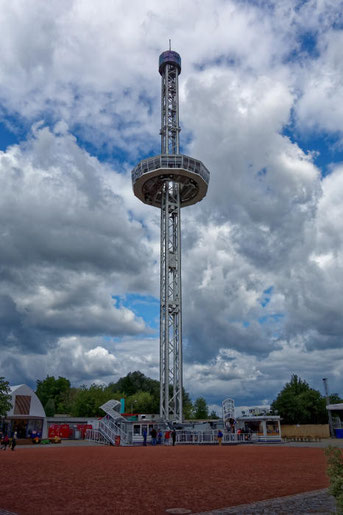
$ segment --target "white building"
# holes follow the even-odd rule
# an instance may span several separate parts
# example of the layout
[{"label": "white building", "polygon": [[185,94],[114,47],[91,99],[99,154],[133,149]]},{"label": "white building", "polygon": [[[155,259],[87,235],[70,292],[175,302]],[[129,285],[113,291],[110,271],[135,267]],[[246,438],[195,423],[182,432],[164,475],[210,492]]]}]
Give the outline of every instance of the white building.
[{"label": "white building", "polygon": [[237,420],[238,427],[244,431],[245,430],[251,431],[253,433],[257,433],[259,441],[268,440],[281,440],[281,431],[280,416],[272,415],[266,415],[256,416],[250,415],[252,416],[246,416],[238,417]]},{"label": "white building", "polygon": [[15,430],[17,433],[17,438],[27,438],[32,436],[32,433],[37,433],[43,438],[47,438],[47,424],[45,411],[39,399],[32,389],[24,384],[11,387],[10,391],[12,408],[8,412],[5,417],[3,431],[11,436]]}]

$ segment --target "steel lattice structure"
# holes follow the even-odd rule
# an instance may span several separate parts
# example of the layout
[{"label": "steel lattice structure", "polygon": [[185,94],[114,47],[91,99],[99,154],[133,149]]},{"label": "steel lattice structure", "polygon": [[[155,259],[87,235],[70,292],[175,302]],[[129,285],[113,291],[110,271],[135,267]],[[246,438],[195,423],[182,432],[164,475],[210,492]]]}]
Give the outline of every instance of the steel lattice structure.
[{"label": "steel lattice structure", "polygon": [[182,422],[183,415],[182,404],[183,375],[182,370],[182,307],[181,284],[181,226],[180,211],[181,207],[191,205],[201,200],[206,195],[209,179],[209,172],[202,162],[179,153],[179,95],[178,78],[181,71],[181,58],[177,52],[169,50],[162,53],[159,59],[159,70],[161,77],[161,154],[141,161],[132,171],[132,180],[134,193],[142,202],[161,208],[161,245],[160,268],[160,416],[167,421]]}]

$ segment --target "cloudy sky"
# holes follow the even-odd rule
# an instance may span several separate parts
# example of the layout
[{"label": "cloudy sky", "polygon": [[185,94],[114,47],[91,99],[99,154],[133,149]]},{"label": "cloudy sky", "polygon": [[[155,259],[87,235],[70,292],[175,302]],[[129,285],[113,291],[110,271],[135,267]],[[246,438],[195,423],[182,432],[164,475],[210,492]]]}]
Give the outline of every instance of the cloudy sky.
[{"label": "cloudy sky", "polygon": [[221,0],[180,2],[105,0],[0,0],[0,219],[1,243],[0,266],[0,373],[13,384],[34,383],[48,374],[70,378],[73,385],[111,382],[135,369],[158,379],[159,273],[159,210],[142,204],[132,193],[131,170],[142,158],[159,153],[160,96],[159,54],[168,48],[168,39],[183,58],[180,82],[181,151],[202,160],[212,174],[207,199],[182,211],[184,382],[193,399],[202,394],[212,406],[231,396],[238,405],[256,405],[271,402],[294,372],[323,392],[322,377],[327,376],[330,390],[343,395],[343,299],[343,0]]}]

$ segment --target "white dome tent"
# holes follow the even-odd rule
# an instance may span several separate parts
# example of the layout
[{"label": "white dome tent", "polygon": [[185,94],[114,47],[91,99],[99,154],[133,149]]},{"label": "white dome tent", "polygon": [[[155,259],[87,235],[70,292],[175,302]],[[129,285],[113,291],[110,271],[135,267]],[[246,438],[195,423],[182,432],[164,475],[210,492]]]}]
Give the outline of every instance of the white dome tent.
[{"label": "white dome tent", "polygon": [[45,411],[38,397],[30,387],[24,384],[10,387],[11,401],[12,407],[7,413],[5,417],[5,425],[4,429],[10,437],[15,430],[17,433],[17,438],[28,438],[36,433],[42,438],[47,438],[47,424]]}]

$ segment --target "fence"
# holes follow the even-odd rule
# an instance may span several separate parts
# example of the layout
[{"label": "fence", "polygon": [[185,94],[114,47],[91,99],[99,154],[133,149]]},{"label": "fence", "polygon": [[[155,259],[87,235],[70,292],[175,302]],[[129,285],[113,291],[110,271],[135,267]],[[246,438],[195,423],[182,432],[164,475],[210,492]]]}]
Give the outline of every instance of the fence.
[{"label": "fence", "polygon": [[330,438],[329,424],[317,424],[319,425],[311,424],[306,424],[304,425],[282,425],[281,428],[282,436],[284,439],[297,438],[310,438],[314,439],[319,438]]},{"label": "fence", "polygon": [[[188,444],[192,445],[209,444],[218,444],[217,431],[210,432],[182,431],[177,431],[176,438],[176,444]],[[260,439],[256,433],[243,433],[239,434],[235,433],[224,433],[222,440],[222,443],[228,444],[243,443],[256,442]]]}]

